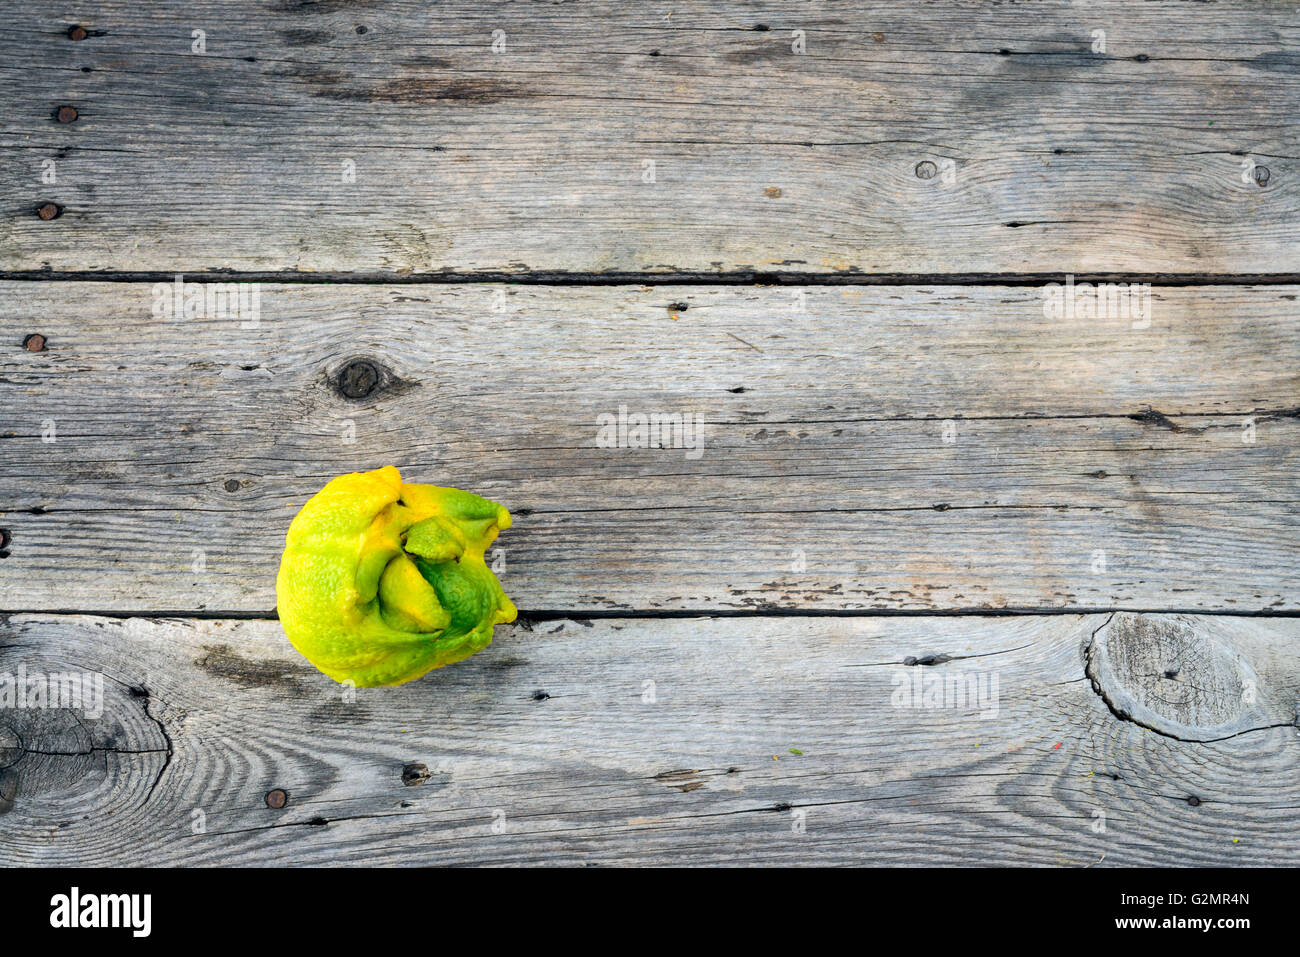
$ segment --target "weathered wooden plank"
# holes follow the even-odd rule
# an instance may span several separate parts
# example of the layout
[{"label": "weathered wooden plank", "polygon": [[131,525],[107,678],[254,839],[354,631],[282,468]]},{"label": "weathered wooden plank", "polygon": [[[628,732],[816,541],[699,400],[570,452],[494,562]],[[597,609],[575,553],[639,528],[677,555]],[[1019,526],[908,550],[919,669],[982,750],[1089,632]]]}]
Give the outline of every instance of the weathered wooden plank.
[{"label": "weathered wooden plank", "polygon": [[[1155,292],[1151,328],[1135,331],[1127,320],[1044,320],[1037,289],[759,289],[692,287],[665,289],[264,286],[256,329],[231,319],[155,320],[146,284],[10,283],[0,287],[5,304],[0,519],[13,536],[0,578],[0,609],[271,612],[275,569],[289,518],[331,475],[396,463],[413,480],[470,487],[505,503],[519,518],[503,539],[506,587],[522,609],[910,608],[997,607],[1274,610],[1300,608],[1296,481],[1300,342],[1293,289],[1191,288]],[[700,448],[599,448],[600,416],[628,412],[702,415]],[[371,362],[380,380],[372,393],[354,400],[339,392],[340,369]],[[46,334],[45,352],[22,349],[25,334]]]},{"label": "weathered wooden plank", "polygon": [[[1258,273],[1295,271],[1300,240],[1300,177],[1296,174],[1300,32],[1290,0],[1224,0],[1194,11],[1176,0],[980,5],[960,2],[843,4],[758,2],[721,7],[660,1],[538,5],[497,2],[254,3],[207,0],[179,5],[105,2],[75,15],[26,0],[8,4],[0,43],[3,125],[0,129],[0,268],[86,270],[576,271],[771,270],[932,273],[1097,270]],[[34,211],[48,203],[62,214],[45,222]],[[58,107],[73,106],[77,118],[60,123]],[[203,30],[204,54],[193,53],[194,31]],[[53,160],[56,182],[41,179]]]},{"label": "weathered wooden plank", "polygon": [[[0,777],[12,796],[0,822],[0,858],[6,865],[668,863],[1141,865],[1289,864],[1300,851],[1294,704],[1300,670],[1300,620],[1148,617],[1153,629],[1126,625],[1129,636],[1165,627],[1194,638],[1152,650],[1152,660],[1166,668],[1206,641],[1230,645],[1256,676],[1255,719],[1234,736],[1208,743],[1181,741],[1116,717],[1084,675],[1088,649],[1109,616],[551,621],[503,628],[486,652],[400,688],[345,692],[300,660],[274,623],[35,616],[13,616],[3,628],[0,674],[101,673],[106,696],[98,721],[74,710],[0,709]],[[266,794],[287,791],[286,807],[268,808]],[[1225,697],[1216,710],[1242,706]]]}]

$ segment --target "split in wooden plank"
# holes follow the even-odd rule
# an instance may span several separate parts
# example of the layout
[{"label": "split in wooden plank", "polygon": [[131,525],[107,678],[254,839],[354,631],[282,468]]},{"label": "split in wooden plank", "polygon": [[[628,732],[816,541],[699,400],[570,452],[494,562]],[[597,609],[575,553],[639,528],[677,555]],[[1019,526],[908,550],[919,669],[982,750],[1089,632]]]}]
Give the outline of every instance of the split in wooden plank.
[{"label": "split in wooden plank", "polygon": [[200,0],[175,10],[145,3],[103,2],[77,20],[27,0],[8,4],[0,52],[4,128],[0,138],[0,270],[280,270],[414,273],[792,270],[832,274],[1062,271],[1292,273],[1300,243],[1300,177],[1295,146],[1300,113],[1299,30],[1292,5],[1223,0],[1206,19],[1175,0],[1036,5],[1030,17],[1020,7],[893,1],[849,8],[776,1],[691,10],[663,0],[550,5],[464,0],[455,3],[277,4]]},{"label": "split in wooden plank", "polygon": [[[118,619],[36,615],[10,617],[0,628],[0,682],[22,667],[31,688],[57,674],[103,685],[97,718],[76,707],[0,709],[0,861],[7,865],[499,864],[504,863],[771,864],[1286,865],[1300,852],[1294,700],[1300,688],[1300,620],[1214,616],[1104,616],[550,621],[502,628],[486,652],[397,689],[349,689],[334,684],[298,657],[273,622]],[[1150,639],[1138,656],[1172,677],[1103,688],[1111,702],[1126,694],[1143,700],[1150,720],[1183,726],[1195,712],[1236,733],[1211,742],[1185,741],[1116,716],[1085,674],[1090,648]],[[1197,657],[1207,643],[1231,649],[1240,670],[1219,669],[1214,687],[1188,688],[1207,673]],[[267,806],[274,791],[284,792],[284,807]],[[1184,707],[1189,694],[1210,710]]]},{"label": "split in wooden plank", "polygon": [[[662,289],[264,286],[260,317],[253,329],[227,318],[164,322],[152,318],[148,283],[3,283],[8,348],[0,353],[5,400],[0,465],[0,522],[13,536],[0,580],[0,609],[270,613],[283,533],[297,508],[335,474],[396,463],[410,480],[469,487],[511,507],[518,522],[498,543],[505,587],[523,610],[1102,608],[1274,611],[1300,608],[1300,551],[1296,489],[1300,332],[1293,319],[1295,288],[1207,287],[1156,291],[1150,329],[1101,319],[1044,320],[1035,289],[676,289],[670,302]],[[681,414],[704,422],[695,447],[639,448],[626,417]],[[27,333],[46,336],[44,352],[21,347]]]}]

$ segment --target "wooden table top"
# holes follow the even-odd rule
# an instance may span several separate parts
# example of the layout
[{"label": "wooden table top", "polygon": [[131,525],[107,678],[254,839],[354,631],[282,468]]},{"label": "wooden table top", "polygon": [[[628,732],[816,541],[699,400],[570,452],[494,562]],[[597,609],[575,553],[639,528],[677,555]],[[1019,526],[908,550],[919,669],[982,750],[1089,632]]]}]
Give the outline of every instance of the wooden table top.
[{"label": "wooden table top", "polygon": [[[960,2],[531,4],[473,1],[99,3],[80,21],[16,0],[0,43],[0,821],[0,864],[1005,864],[1063,866],[1295,864],[1300,848],[1300,53],[1294,3],[1222,0],[1200,16],[1175,0],[985,5]],[[275,575],[289,519],[331,476],[388,464],[412,481],[466,487],[507,505],[516,519],[491,556],[521,616],[478,655],[398,688],[346,689],[313,669],[288,643],[275,616]],[[103,698],[55,708],[30,692],[71,681]],[[658,449],[636,439],[638,420],[677,430]]]}]

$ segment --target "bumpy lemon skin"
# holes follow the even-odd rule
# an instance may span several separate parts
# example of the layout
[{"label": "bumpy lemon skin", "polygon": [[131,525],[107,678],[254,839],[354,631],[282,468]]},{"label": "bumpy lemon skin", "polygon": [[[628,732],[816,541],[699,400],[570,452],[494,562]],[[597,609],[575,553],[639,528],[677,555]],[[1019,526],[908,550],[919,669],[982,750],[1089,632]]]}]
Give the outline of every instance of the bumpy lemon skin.
[{"label": "bumpy lemon skin", "polygon": [[501,531],[510,527],[512,518],[503,506],[459,489],[404,483],[397,468],[388,466],[369,472],[337,476],[307,502],[291,522],[277,578],[277,609],[285,634],[299,652],[328,677],[360,687],[401,684],[471,655],[490,644],[494,625],[514,621],[517,611],[484,561],[484,553]]}]

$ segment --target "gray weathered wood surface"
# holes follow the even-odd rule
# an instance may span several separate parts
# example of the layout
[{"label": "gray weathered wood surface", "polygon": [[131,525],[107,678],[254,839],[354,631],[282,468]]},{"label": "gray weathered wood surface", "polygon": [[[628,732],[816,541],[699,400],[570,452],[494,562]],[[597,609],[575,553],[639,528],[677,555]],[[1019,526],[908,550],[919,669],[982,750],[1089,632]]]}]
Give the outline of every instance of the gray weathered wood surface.
[{"label": "gray weathered wood surface", "polygon": [[[1115,717],[1084,674],[1088,649],[1111,616],[553,621],[501,628],[493,645],[478,656],[397,689],[362,689],[351,702],[293,652],[273,622],[114,619],[23,614],[1,625],[0,671],[21,659],[30,673],[94,670],[105,674],[103,717],[93,722],[72,712],[0,711],[0,780],[13,805],[0,819],[0,861],[19,864],[446,864],[709,863],[1134,865],[1291,864],[1299,852],[1295,711],[1300,621],[1151,616],[1128,622],[1183,629],[1200,641],[1231,642],[1256,681],[1257,698],[1235,736],[1193,744]],[[916,672],[931,680],[985,680],[986,698],[934,709],[900,691]],[[1185,664],[1176,641],[1152,657],[1161,667]],[[265,795],[275,788],[289,792],[285,808],[269,809]]]},{"label": "gray weathered wood surface", "polygon": [[[461,485],[498,499],[519,514],[503,538],[506,583],[521,608],[566,610],[1078,608],[1297,610],[1300,597],[1297,461],[1300,331],[1294,320],[1296,287],[1163,289],[1154,299],[1151,329],[1134,330],[1129,321],[1045,320],[1036,288],[713,288],[265,286],[256,330],[230,319],[160,322],[151,315],[149,283],[8,283],[8,337],[43,332],[47,350],[0,354],[0,372],[24,413],[3,422],[0,486],[12,539],[0,584],[0,608],[270,613],[282,537],[294,512],[335,473],[397,464],[411,481]],[[598,415],[629,411],[699,414],[706,424],[698,459],[681,449],[597,448]],[[337,371],[360,356],[384,371],[380,387],[360,401],[339,394]]]},{"label": "gray weathered wood surface", "polygon": [[[1300,20],[1284,0],[1040,2],[700,3],[110,2],[77,12],[19,0],[0,23],[0,864],[1019,864],[1052,866],[1294,864],[1300,857],[1300,528],[1299,498]],[[512,508],[501,580],[524,614],[486,652],[400,688],[345,693],[296,655],[273,618],[275,567],[289,518],[332,475],[390,463],[412,480],[472,487]],[[1149,325],[1131,318],[1045,318],[1040,287],[1068,272],[1157,279]],[[258,284],[261,319],[162,320],[151,311],[154,280],[215,274]],[[702,415],[703,451],[598,447],[598,416],[619,411]],[[6,699],[15,674],[102,677],[103,714]]]},{"label": "gray weathered wood surface", "polygon": [[[794,270],[823,273],[1076,271],[1294,273],[1300,244],[1299,25],[1292,0],[1225,0],[1192,8],[1178,0],[1010,3],[701,3],[313,2],[100,3],[77,14],[26,0],[7,4],[0,36],[0,79],[5,92],[0,143],[0,268],[74,270],[234,269],[368,272]],[[43,222],[34,211],[47,202],[63,207],[62,217]],[[44,160],[56,161],[57,183],[41,181]],[[193,31],[204,30],[205,53],[192,53]],[[79,111],[72,123],[55,119],[60,105]],[[77,42],[67,32],[79,23],[89,34]]]}]

